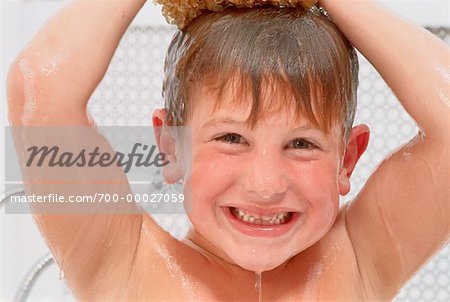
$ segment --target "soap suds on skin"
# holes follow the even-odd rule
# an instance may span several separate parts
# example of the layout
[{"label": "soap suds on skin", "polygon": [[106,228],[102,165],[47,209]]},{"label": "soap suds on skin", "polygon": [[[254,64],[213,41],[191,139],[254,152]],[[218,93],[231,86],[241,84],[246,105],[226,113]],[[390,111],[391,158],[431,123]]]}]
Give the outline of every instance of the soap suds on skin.
[{"label": "soap suds on skin", "polygon": [[181,270],[175,258],[170,254],[168,250],[161,246],[158,246],[157,250],[159,255],[160,255],[169,271],[171,276],[179,279],[182,288],[186,295],[186,298],[189,298],[189,301],[196,301],[197,293],[197,283],[192,280]]},{"label": "soap suds on skin", "polygon": [[57,71],[62,60],[62,55],[59,55],[55,57],[55,58],[47,60],[43,65],[39,67],[39,71],[43,74],[47,76],[51,76],[55,74],[56,70]]},{"label": "soap suds on skin", "polygon": [[[24,104],[22,116],[20,118],[22,124],[26,125],[34,118],[37,111],[36,82],[35,83],[36,77],[35,70],[31,67],[30,63],[26,58],[22,58],[19,62],[19,69],[23,75],[24,83]],[[58,69],[63,57],[59,55],[54,58],[47,60],[44,64],[37,69],[39,73],[47,76],[51,76],[55,74]]]},{"label": "soap suds on skin", "polygon": [[450,84],[450,71],[445,68],[439,64],[435,64],[434,68],[442,77],[447,84]]},{"label": "soap suds on skin", "polygon": [[19,63],[19,68],[23,75],[24,79],[24,93],[25,101],[22,115],[20,119],[22,124],[26,124],[34,117],[37,110],[36,98],[35,89],[35,76],[34,72],[29,63],[27,59],[22,58]]},{"label": "soap suds on skin", "polygon": [[[167,269],[171,277],[178,279],[182,289],[185,294],[185,298],[189,301],[198,301],[198,282],[194,280],[180,268],[180,266],[177,262],[176,258],[163,246],[158,244],[156,247],[156,250]],[[144,225],[141,229],[141,236],[145,236],[152,237],[151,241],[157,242],[155,235],[146,227]],[[154,274],[158,272],[158,266],[154,262],[150,268]]]},{"label": "soap suds on skin", "polygon": [[323,264],[319,262],[320,263],[315,263],[310,269],[308,273],[307,280],[308,283],[313,282],[317,282],[319,279],[323,271]]},{"label": "soap suds on skin", "polygon": [[450,108],[450,101],[448,96],[440,87],[436,87],[436,91],[439,96],[439,98],[443,101],[446,106]]},{"label": "soap suds on skin", "polygon": [[321,262],[317,262],[310,268],[307,277],[304,288],[304,292],[301,295],[302,299],[306,300],[307,301],[320,301],[320,289],[319,282],[320,284],[320,279],[324,271],[324,266]]},{"label": "soap suds on skin", "polygon": [[[450,84],[450,71],[444,67],[439,64],[434,64],[434,68],[439,74],[442,79],[447,86],[447,88]],[[450,107],[450,102],[448,93],[446,93],[442,87],[436,87],[435,90],[439,97],[444,103],[447,107]]]}]

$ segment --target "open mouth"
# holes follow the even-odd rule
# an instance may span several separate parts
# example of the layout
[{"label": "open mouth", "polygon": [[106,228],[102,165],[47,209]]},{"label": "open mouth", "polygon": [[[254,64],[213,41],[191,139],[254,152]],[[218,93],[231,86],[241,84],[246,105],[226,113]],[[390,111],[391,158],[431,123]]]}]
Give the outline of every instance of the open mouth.
[{"label": "open mouth", "polygon": [[229,207],[223,207],[223,211],[231,224],[235,229],[244,234],[254,237],[277,237],[285,234],[292,230],[299,220],[303,221],[299,218],[303,216],[301,212],[294,212],[279,210],[272,210],[258,211],[254,212],[249,210],[231,206]]},{"label": "open mouth", "polygon": [[263,226],[274,225],[279,225],[286,224],[290,222],[293,216],[293,212],[282,212],[276,213],[272,215],[266,215],[262,216],[258,214],[245,211],[245,210],[234,207],[229,207],[230,211],[233,216],[237,219],[252,225],[259,225]]}]

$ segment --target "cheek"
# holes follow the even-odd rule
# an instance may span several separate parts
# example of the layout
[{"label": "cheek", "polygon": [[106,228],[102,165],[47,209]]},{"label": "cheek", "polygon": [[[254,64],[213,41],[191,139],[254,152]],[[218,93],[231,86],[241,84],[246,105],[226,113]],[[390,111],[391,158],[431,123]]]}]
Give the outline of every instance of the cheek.
[{"label": "cheek", "polygon": [[215,211],[221,210],[217,208],[217,197],[221,194],[231,185],[236,173],[235,165],[230,165],[230,163],[216,154],[206,151],[198,151],[193,153],[192,162],[192,171],[188,179],[190,189],[192,190],[191,206],[191,212],[188,216],[195,221],[211,221],[215,219]]},{"label": "cheek", "polygon": [[302,202],[304,209],[304,224],[299,234],[299,239],[302,249],[306,247],[310,246],[322,238],[330,229],[334,223],[339,209],[339,196],[337,186],[336,168],[328,162],[318,162],[302,163],[300,167],[295,168],[295,174],[296,182],[294,194],[299,197],[299,202]]},{"label": "cheek", "polygon": [[242,162],[239,162],[238,157],[227,156],[223,156],[206,148],[203,150],[194,151],[192,159],[192,173],[191,175],[193,188],[199,192],[212,194],[215,193],[219,194],[221,189],[222,190],[231,184],[242,171]]},{"label": "cheek", "polygon": [[301,167],[297,167],[295,177],[298,183],[298,194],[302,195],[308,204],[309,212],[315,212],[322,213],[324,217],[332,218],[334,212],[338,206],[339,202],[339,194],[337,182],[337,174],[336,172],[337,166],[330,161],[324,161],[320,162],[301,163]]}]

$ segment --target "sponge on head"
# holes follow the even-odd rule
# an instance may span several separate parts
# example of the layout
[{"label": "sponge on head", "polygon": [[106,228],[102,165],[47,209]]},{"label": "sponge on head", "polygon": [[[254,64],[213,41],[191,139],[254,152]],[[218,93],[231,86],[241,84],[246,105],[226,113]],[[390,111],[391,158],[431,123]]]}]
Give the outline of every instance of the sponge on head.
[{"label": "sponge on head", "polygon": [[225,9],[228,7],[247,8],[251,8],[266,5],[270,5],[282,8],[285,7],[299,7],[310,8],[316,4],[318,0],[186,0],[155,0],[155,2],[163,5],[162,11],[168,22],[175,25],[180,29],[182,29],[189,25],[190,23],[204,11],[220,11]]}]

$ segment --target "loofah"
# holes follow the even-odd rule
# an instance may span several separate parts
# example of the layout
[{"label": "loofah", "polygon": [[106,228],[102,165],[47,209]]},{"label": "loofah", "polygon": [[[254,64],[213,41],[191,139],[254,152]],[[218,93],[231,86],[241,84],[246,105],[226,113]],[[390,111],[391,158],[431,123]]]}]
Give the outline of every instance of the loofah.
[{"label": "loofah", "polygon": [[168,22],[175,25],[180,29],[182,29],[189,25],[190,23],[204,11],[221,11],[230,6],[240,8],[251,8],[263,5],[271,5],[282,8],[287,7],[301,7],[310,8],[316,4],[318,0],[174,0],[153,0],[158,4],[164,5],[163,6],[162,12]]}]

